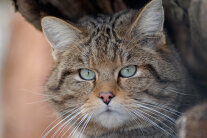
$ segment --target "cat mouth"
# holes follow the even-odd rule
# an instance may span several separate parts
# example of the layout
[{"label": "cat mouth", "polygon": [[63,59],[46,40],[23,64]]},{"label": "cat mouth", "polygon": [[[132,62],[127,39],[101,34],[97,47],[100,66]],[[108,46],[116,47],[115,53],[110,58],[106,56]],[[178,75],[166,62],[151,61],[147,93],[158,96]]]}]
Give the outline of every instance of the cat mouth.
[{"label": "cat mouth", "polygon": [[106,107],[104,112],[112,112],[113,111],[111,106],[108,106]]},{"label": "cat mouth", "polygon": [[113,110],[109,105],[102,113],[117,113],[117,111]]},{"label": "cat mouth", "polygon": [[110,129],[111,128],[116,128],[122,126],[126,121],[127,119],[128,121],[128,116],[116,110],[116,108],[106,106],[106,107],[102,109],[102,111],[98,113],[95,117],[95,121],[99,124],[102,125],[102,126]]},{"label": "cat mouth", "polygon": [[106,109],[105,113],[106,112],[114,112],[110,109]]}]

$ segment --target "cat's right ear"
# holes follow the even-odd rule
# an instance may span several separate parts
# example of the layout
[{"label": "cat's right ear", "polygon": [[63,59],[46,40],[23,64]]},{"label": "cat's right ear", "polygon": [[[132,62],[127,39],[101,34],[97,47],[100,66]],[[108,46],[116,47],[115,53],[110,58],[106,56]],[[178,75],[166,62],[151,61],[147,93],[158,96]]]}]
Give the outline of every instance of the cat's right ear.
[{"label": "cat's right ear", "polygon": [[72,44],[79,38],[81,31],[81,30],[74,26],[62,20],[55,17],[47,16],[43,18],[42,17],[41,23],[43,32],[47,39],[53,49],[54,50],[59,49],[70,46]]},{"label": "cat's right ear", "polygon": [[81,30],[73,25],[66,22],[62,20],[55,17],[47,16],[43,18],[42,18],[41,22],[42,28],[44,34],[51,46],[53,50],[52,54],[55,61],[57,60],[60,53],[60,51],[64,50],[65,48],[69,47],[76,41],[80,38]]}]

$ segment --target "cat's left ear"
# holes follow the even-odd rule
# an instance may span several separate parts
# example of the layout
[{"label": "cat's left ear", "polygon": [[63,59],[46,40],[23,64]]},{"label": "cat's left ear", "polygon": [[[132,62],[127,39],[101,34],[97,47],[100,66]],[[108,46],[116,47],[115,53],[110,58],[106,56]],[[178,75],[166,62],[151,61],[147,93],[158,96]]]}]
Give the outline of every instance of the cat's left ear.
[{"label": "cat's left ear", "polygon": [[164,12],[162,4],[162,0],[153,0],[147,4],[139,13],[135,19],[132,25],[131,26],[131,31],[137,34],[137,32],[139,36],[153,35],[158,34],[163,32],[164,16]]},{"label": "cat's left ear", "polygon": [[44,17],[41,22],[43,32],[47,39],[54,51],[65,47],[68,47],[74,43],[80,37],[81,31],[81,30],[73,25],[66,22],[62,20],[55,17],[47,16],[48,17]]}]

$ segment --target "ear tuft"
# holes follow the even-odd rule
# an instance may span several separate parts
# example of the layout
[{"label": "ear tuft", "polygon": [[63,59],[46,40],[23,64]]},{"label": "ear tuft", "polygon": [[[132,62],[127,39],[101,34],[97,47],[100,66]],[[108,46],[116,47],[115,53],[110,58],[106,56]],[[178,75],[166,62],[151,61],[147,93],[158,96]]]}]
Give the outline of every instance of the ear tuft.
[{"label": "ear tuft", "polygon": [[134,32],[137,33],[141,35],[150,35],[154,34],[161,33],[163,32],[164,16],[164,12],[162,4],[162,0],[153,0],[147,4],[141,11],[137,17],[132,25],[132,31],[136,31]]},{"label": "ear tuft", "polygon": [[62,20],[55,17],[51,17],[47,16],[48,17],[44,17],[41,22],[43,32],[50,44],[53,49],[56,49],[69,46],[75,41],[78,39],[81,31],[76,27]]}]

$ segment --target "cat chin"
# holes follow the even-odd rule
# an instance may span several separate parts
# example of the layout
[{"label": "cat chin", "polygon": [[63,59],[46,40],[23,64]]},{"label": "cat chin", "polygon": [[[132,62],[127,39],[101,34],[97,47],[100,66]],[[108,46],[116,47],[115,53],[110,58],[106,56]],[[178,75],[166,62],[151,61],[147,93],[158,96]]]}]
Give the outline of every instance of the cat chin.
[{"label": "cat chin", "polygon": [[126,121],[130,120],[129,119],[128,117],[124,115],[120,115],[118,112],[112,111],[110,112],[103,112],[103,113],[99,115],[94,118],[96,123],[97,123],[102,126],[109,129],[116,128],[120,127],[126,123]]}]

